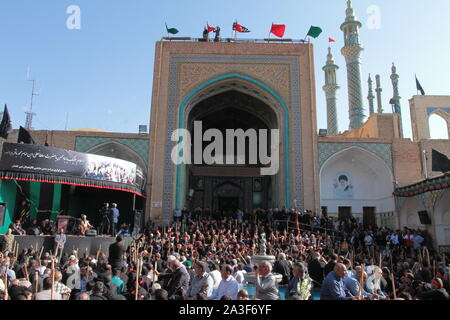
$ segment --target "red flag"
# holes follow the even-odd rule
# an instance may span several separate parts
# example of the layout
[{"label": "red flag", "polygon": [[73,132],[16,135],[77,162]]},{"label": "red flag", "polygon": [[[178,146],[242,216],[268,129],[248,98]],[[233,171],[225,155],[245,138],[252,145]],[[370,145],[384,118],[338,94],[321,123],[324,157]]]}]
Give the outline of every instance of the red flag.
[{"label": "red flag", "polygon": [[242,26],[237,22],[236,21],[233,25],[233,30],[238,32],[242,32]]},{"label": "red flag", "polygon": [[330,38],[329,39],[330,44],[332,42],[336,42],[334,39]]},{"label": "red flag", "polygon": [[244,25],[239,24],[239,22],[234,22],[233,25],[233,31],[245,33],[251,32],[250,30],[243,26]]},{"label": "red flag", "polygon": [[278,37],[282,38],[284,35],[286,27],[286,25],[284,25],[272,24],[271,31],[269,31]]},{"label": "red flag", "polygon": [[208,25],[210,24],[207,24],[207,27],[208,33],[216,30],[217,29]]},{"label": "red flag", "polygon": [[237,22],[234,22],[233,25],[233,31],[239,32],[242,33],[247,33],[252,32],[249,29],[244,26],[243,26]]}]

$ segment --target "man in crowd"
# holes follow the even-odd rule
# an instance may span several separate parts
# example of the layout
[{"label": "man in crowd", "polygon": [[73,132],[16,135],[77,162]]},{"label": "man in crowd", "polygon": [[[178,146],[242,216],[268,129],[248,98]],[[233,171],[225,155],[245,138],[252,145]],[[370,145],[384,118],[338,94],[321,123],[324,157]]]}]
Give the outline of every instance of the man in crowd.
[{"label": "man in crowd", "polygon": [[309,274],[311,278],[314,282],[315,286],[321,286],[322,283],[324,278],[324,268],[326,264],[325,260],[318,251],[313,254],[313,258],[311,262],[309,262],[308,266]]},{"label": "man in crowd", "polygon": [[51,277],[48,277],[43,280],[43,288],[44,290],[37,293],[35,297],[35,300],[52,300],[50,299],[57,300],[62,300],[62,296],[54,289],[52,295],[52,289],[51,291],[52,286],[52,282]]},{"label": "man in crowd", "polygon": [[172,272],[170,280],[168,286],[165,288],[167,291],[169,299],[176,300],[182,299],[180,297],[186,296],[189,288],[190,277],[186,269],[178,259],[174,259],[170,264],[170,268]]},{"label": "man in crowd", "polygon": [[222,279],[217,290],[215,294],[210,297],[210,300],[218,300],[225,296],[229,296],[236,301],[237,297],[237,294],[239,290],[239,285],[232,275],[234,269],[229,265],[222,265],[221,271]]},{"label": "man in crowd", "polygon": [[54,288],[55,292],[59,293],[62,297],[68,298],[70,295],[72,290],[63,283],[63,277],[61,272],[60,271],[56,271],[58,272],[55,272],[55,277]]},{"label": "man in crowd", "polygon": [[109,234],[110,230],[111,223],[110,218],[110,210],[109,203],[104,203],[103,207],[99,210],[100,215],[100,219],[99,230],[98,234],[101,235]]},{"label": "man in crowd", "polygon": [[208,299],[212,295],[214,283],[212,276],[206,272],[207,268],[207,264],[203,262],[199,261],[194,265],[195,275],[192,279],[191,284],[184,299],[187,300],[195,299],[199,293],[200,294],[205,295]]},{"label": "man in crowd", "polygon": [[109,255],[108,260],[109,264],[111,264],[112,268],[114,268],[118,269],[122,268],[123,262],[124,247],[122,242],[123,240],[123,236],[119,234],[116,238],[116,242],[110,245],[109,248]]},{"label": "man in crowd", "polygon": [[259,300],[279,300],[279,294],[275,277],[271,272],[272,270],[272,265],[267,261],[262,261],[259,265],[255,272],[256,278],[256,293],[255,298]]},{"label": "man in crowd", "polygon": [[283,277],[281,282],[280,285],[284,285],[288,283],[291,275],[291,266],[289,262],[286,258],[286,254],[284,253],[280,253],[277,260],[274,265],[274,272],[282,275]]},{"label": "man in crowd", "polygon": [[346,300],[350,299],[351,295],[349,291],[346,288],[342,280],[345,276],[346,272],[346,268],[344,264],[339,263],[335,265],[335,266],[333,271],[329,273],[325,279],[322,284],[321,291],[321,300]]},{"label": "man in crowd", "polygon": [[307,273],[307,269],[305,265],[301,263],[295,263],[292,270],[293,276],[289,282],[286,292],[287,292],[288,297],[298,296],[298,300],[307,300],[311,297],[312,282]]},{"label": "man in crowd", "polygon": [[118,208],[117,210],[117,205],[116,203],[112,203],[110,211],[110,217],[109,217],[111,224],[111,230],[110,230],[113,237],[115,237],[117,232],[117,226],[120,214]]},{"label": "man in crowd", "polygon": [[54,241],[54,252],[57,253],[57,257],[58,255],[62,256],[65,244],[67,240],[66,235],[64,231],[64,228],[62,228],[58,231],[60,232],[55,236]]}]

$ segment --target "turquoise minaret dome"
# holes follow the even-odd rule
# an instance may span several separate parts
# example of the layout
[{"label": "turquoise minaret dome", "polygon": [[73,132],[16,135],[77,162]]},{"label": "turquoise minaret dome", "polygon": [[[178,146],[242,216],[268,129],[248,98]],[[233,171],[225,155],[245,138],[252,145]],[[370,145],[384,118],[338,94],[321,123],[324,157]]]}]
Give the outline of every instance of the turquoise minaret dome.
[{"label": "turquoise minaret dome", "polygon": [[364,49],[360,42],[359,31],[363,24],[357,20],[352,7],[352,2],[348,0],[347,3],[346,17],[345,22],[340,26],[344,34],[344,41],[345,45],[341,51],[346,60],[349,103],[349,117],[350,123],[349,128],[350,130],[358,128],[363,124],[364,118],[364,113],[362,93],[362,76],[361,67],[362,63],[361,58],[361,54]]},{"label": "turquoise minaret dome", "polygon": [[324,70],[325,76],[325,84],[323,87],[326,96],[327,110],[327,129],[329,134],[338,134],[338,127],[336,106],[337,104],[336,91],[340,88],[337,83],[336,72],[339,68],[334,62],[330,46],[328,50],[327,60],[325,65],[322,69]]}]

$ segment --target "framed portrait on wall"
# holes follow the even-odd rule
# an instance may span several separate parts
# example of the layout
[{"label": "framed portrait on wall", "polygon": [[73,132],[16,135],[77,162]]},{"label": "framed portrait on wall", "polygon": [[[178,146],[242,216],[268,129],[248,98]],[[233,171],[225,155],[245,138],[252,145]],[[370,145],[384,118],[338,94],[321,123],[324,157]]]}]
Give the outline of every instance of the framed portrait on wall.
[{"label": "framed portrait on wall", "polygon": [[353,198],[353,183],[351,174],[347,172],[337,172],[334,177],[333,185],[334,193],[335,198],[345,198],[343,199]]}]

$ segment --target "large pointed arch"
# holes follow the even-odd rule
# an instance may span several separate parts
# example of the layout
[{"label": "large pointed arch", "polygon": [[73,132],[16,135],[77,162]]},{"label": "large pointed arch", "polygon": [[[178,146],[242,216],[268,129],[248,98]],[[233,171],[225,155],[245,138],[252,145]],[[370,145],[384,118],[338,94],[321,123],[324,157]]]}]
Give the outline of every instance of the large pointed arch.
[{"label": "large pointed arch", "polygon": [[[450,139],[450,114],[443,109],[437,108],[428,114],[428,119],[429,135],[430,139]],[[443,137],[438,137],[434,135],[442,136]]]},{"label": "large pointed arch", "polygon": [[129,147],[125,145],[115,141],[106,141],[102,143],[92,147],[85,152],[88,153],[110,157],[119,159],[131,162],[137,165],[146,173],[147,169],[147,165],[139,154],[133,150]]},{"label": "large pointed arch", "polygon": [[[268,97],[274,100],[279,108],[278,113],[281,113],[281,120],[283,125],[283,129],[281,133],[283,137],[283,146],[285,153],[283,167],[285,198],[285,204],[288,209],[291,205],[291,191],[289,151],[289,144],[290,140],[289,129],[289,112],[286,104],[277,92],[262,82],[246,75],[235,73],[228,74],[222,75],[213,78],[205,82],[191,91],[182,101],[178,110],[178,128],[181,129],[185,128],[187,115],[187,109],[191,101],[202,94],[206,89],[211,88],[225,81],[229,81],[246,82],[250,84]],[[176,194],[175,203],[176,208],[181,206],[182,193],[183,165],[179,164],[176,171],[176,187],[175,192]],[[181,141],[181,136],[178,141]]]},{"label": "large pointed arch", "polygon": [[364,148],[357,146],[351,146],[338,151],[333,154],[326,160],[324,162],[321,166],[319,172],[319,176],[321,175],[322,171],[330,161],[332,161],[338,156],[343,153],[346,153],[352,150],[357,150],[368,154],[381,162],[379,163],[382,164],[388,171],[393,181],[394,177],[390,167],[389,166],[386,162],[386,161],[376,154]]},{"label": "large pointed arch", "polygon": [[[321,205],[328,207],[329,212],[333,213],[337,213],[339,207],[353,207],[352,212],[362,213],[364,207],[375,207],[378,213],[386,213],[395,211],[395,204],[392,194],[394,190],[394,179],[392,171],[386,162],[380,157],[367,149],[357,146],[351,146],[335,153],[326,160],[320,168],[319,173],[321,201]],[[335,183],[336,174],[341,175],[348,172],[348,181],[352,186],[352,192],[345,196],[337,193]],[[373,183],[367,184],[362,181],[370,181]]]}]

